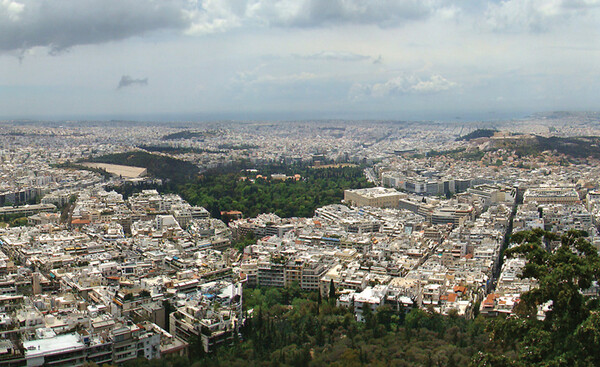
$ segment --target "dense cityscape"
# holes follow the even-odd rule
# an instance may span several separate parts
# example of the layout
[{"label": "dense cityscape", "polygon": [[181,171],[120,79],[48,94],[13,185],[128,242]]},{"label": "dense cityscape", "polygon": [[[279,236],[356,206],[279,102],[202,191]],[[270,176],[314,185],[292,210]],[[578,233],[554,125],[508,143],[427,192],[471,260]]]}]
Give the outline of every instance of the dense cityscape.
[{"label": "dense cityscape", "polygon": [[[507,256],[506,251],[523,244],[512,234],[523,231],[548,231],[558,236],[575,231],[596,249],[600,248],[599,152],[593,136],[600,136],[600,124],[597,114],[561,113],[533,116],[524,120],[488,123],[306,121],[273,123],[126,123],[5,121],[0,124],[1,158],[0,299],[1,365],[20,366],[109,364],[176,358],[201,361],[249,337],[266,305],[287,304],[279,292],[290,292],[350,312],[357,325],[366,325],[387,312],[405,319],[419,311],[465,320],[502,318],[517,315],[523,295],[539,287],[538,277],[522,275],[529,261],[526,254]],[[157,163],[167,158],[193,175],[166,174]],[[534,318],[543,323],[554,302],[538,303]],[[212,185],[221,187],[217,198],[205,191],[209,177],[220,177]],[[560,237],[546,237],[545,246],[550,253],[561,246]],[[309,200],[302,184],[319,187],[322,194]],[[598,296],[598,285],[594,282],[581,290],[583,296]],[[304,363],[317,363],[316,357],[304,355]],[[542,139],[555,139],[551,148],[544,147]],[[253,195],[263,197],[256,203],[243,199]],[[449,365],[448,356],[434,362]],[[410,364],[427,363],[415,358]]]},{"label": "dense cityscape", "polygon": [[600,0],[76,0],[0,0],[0,366],[153,367],[457,367],[600,367],[600,54],[599,50]]}]

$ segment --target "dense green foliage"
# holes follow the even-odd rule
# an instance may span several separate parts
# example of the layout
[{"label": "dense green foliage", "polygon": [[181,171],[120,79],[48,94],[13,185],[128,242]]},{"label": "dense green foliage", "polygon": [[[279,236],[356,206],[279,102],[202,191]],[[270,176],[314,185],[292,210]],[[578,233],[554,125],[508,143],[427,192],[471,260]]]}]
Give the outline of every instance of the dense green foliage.
[{"label": "dense green foliage", "polygon": [[[595,158],[600,160],[600,137],[593,136],[573,137],[555,137],[529,136],[527,137],[517,138],[495,141],[495,149],[501,149],[511,151],[520,156],[537,156],[546,151],[552,151],[576,159]],[[479,161],[483,157],[485,152],[478,149],[467,149],[462,147],[456,149],[441,151],[432,150],[426,153],[427,157],[445,156],[456,159]],[[477,130],[472,133],[478,132],[477,135],[481,135],[486,131],[492,135],[495,130]],[[470,140],[475,137],[467,138],[470,134],[456,140]],[[423,154],[415,154],[414,158],[422,158]]]},{"label": "dense green foliage", "polygon": [[235,240],[232,241],[232,247],[241,252],[245,249],[244,248],[250,245],[256,244],[257,242],[253,233],[249,232],[246,236],[245,238],[242,238]]},{"label": "dense green foliage", "polygon": [[[185,185],[179,191],[186,200],[194,205],[199,205],[208,209],[214,217],[220,218],[220,211],[239,210],[247,217],[253,217],[261,213],[274,213],[282,217],[311,217],[315,209],[321,206],[340,202],[343,197],[344,189],[368,187],[372,185],[366,180],[360,167],[347,167],[315,169],[297,167],[296,173],[300,174],[303,178],[297,181],[290,179],[283,181],[258,178],[253,182],[249,179],[243,179],[244,174],[240,172],[213,172],[204,174],[197,182]],[[260,173],[266,177],[273,168],[261,169]],[[256,176],[256,172],[251,175]]]},{"label": "dense green foliage", "polygon": [[[560,237],[552,233],[537,229],[532,231],[520,232],[513,235],[511,240],[521,245],[506,251],[507,256],[525,256],[528,261],[522,276],[538,279],[539,287],[523,294],[513,317],[494,319],[488,326],[493,342],[506,348],[505,355],[491,354],[481,354],[477,362],[481,364],[496,366],[600,366],[600,355],[597,350],[600,339],[600,306],[596,292],[586,292],[600,277],[600,258],[596,249],[582,237],[582,232],[571,231]],[[538,311],[543,305],[549,308],[542,321],[538,316]],[[553,252],[546,249],[558,246]]]},{"label": "dense green foliage", "polygon": [[508,139],[504,141],[498,142],[496,148],[501,149],[512,150],[519,156],[536,156],[545,151],[554,151],[558,154],[563,154],[572,158],[586,158],[590,157],[600,159],[600,137],[594,136],[566,137],[558,137],[554,136],[550,137],[534,136],[532,137],[526,137],[522,139]]},{"label": "dense green foliage", "polygon": [[[189,203],[207,208],[213,217],[221,219],[221,211],[239,210],[247,217],[253,217],[261,213],[274,213],[282,217],[311,217],[315,209],[321,206],[341,202],[344,189],[362,188],[372,186],[363,175],[363,168],[356,166],[334,167],[316,169],[303,165],[272,164],[259,166],[257,171],[248,172],[247,169],[255,166],[243,160],[221,168],[207,171],[199,175],[197,167],[190,163],[172,158],[140,151],[112,154],[96,158],[92,161],[98,162],[145,167],[150,175],[167,181],[162,185],[125,183],[117,187],[110,187],[126,197],[143,189],[155,188],[162,192],[172,192],[180,194]],[[289,175],[300,174],[302,179],[272,180],[268,177],[275,172]]]},{"label": "dense green foliage", "polygon": [[307,294],[291,289],[257,289],[246,292],[247,305],[255,308],[252,317],[243,329],[244,342],[218,351],[216,355],[203,358],[204,366],[241,366],[245,365],[268,366],[276,365],[287,366],[343,366],[366,365],[420,366],[437,365],[465,365],[480,350],[486,350],[486,340],[481,321],[469,325],[464,319],[456,317],[445,317],[421,310],[414,310],[406,315],[404,310],[393,310],[389,307],[383,307],[374,313],[365,313],[366,323],[357,323],[350,309],[336,307],[333,301],[320,301],[316,293]]},{"label": "dense green foliage", "polygon": [[498,131],[494,129],[477,129],[463,136],[456,139],[458,141],[469,141],[475,139],[484,137],[487,138],[491,137]]},{"label": "dense green foliage", "polygon": [[576,158],[585,158],[587,157],[600,158],[600,137],[554,137],[556,136],[545,138],[538,135],[537,139],[540,147],[539,151],[551,150],[555,150],[559,153],[567,155]]},{"label": "dense green foliage", "polygon": [[185,130],[178,132],[169,134],[162,137],[163,140],[168,140],[191,139],[199,139],[201,140],[206,137],[212,137],[217,135],[218,131],[209,130],[205,131],[197,131]]},{"label": "dense green foliage", "polygon": [[220,153],[226,153],[226,150],[215,150],[199,148],[191,147],[177,147],[157,145],[140,145],[139,148],[150,152],[155,152],[171,154],[176,154],[199,153],[213,153],[215,154]]},{"label": "dense green foliage", "polygon": [[198,167],[191,163],[166,156],[153,154],[141,151],[131,151],[133,152],[119,153],[106,155],[94,158],[90,161],[95,162],[141,167],[146,168],[149,175],[178,184],[187,182],[194,179],[197,175],[199,171]]},{"label": "dense green foliage", "polygon": [[[195,349],[200,348],[195,342],[191,345],[189,366],[355,366],[363,365],[378,366],[465,366],[480,351],[491,351],[483,320],[470,321],[454,316],[445,316],[422,310],[405,311],[382,307],[376,312],[364,314],[367,320],[364,324],[356,321],[350,309],[336,307],[334,300],[321,300],[316,292],[309,293],[300,291],[297,287],[284,289],[269,288],[261,289],[246,289],[244,293],[245,307],[253,309],[252,315],[242,329],[243,340],[236,340],[232,346],[223,346],[214,353],[207,355]],[[146,365],[146,361],[141,360],[127,364],[132,367]],[[179,359],[170,362],[172,366],[186,366],[185,362]],[[168,366],[164,363],[154,362],[153,366]]]}]

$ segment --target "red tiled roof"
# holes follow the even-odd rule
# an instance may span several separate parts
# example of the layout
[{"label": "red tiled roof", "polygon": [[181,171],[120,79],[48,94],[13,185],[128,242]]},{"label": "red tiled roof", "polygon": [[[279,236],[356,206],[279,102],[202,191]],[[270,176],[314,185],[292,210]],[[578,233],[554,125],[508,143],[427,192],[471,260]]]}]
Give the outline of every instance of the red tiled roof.
[{"label": "red tiled roof", "polygon": [[91,223],[90,220],[80,219],[75,219],[73,220],[72,220],[71,224],[89,224]]},{"label": "red tiled roof", "polygon": [[466,292],[466,288],[463,286],[454,286],[453,290],[456,294],[457,293],[459,292],[464,294]]}]

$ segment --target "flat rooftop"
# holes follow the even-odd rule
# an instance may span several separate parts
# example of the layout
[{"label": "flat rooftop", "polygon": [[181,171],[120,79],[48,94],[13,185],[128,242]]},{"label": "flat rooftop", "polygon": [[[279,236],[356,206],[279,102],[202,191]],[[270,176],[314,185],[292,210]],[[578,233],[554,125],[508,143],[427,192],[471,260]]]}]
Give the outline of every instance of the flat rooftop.
[{"label": "flat rooftop", "polygon": [[379,187],[375,187],[371,188],[355,189],[350,190],[346,190],[346,191],[360,195],[364,197],[373,198],[391,196],[400,195],[401,193],[396,190],[391,188]]},{"label": "flat rooftop", "polygon": [[50,338],[27,341],[23,343],[26,358],[29,358],[37,356],[50,354],[58,352],[66,352],[72,350],[77,350],[86,346],[81,342],[76,334],[65,334]]}]

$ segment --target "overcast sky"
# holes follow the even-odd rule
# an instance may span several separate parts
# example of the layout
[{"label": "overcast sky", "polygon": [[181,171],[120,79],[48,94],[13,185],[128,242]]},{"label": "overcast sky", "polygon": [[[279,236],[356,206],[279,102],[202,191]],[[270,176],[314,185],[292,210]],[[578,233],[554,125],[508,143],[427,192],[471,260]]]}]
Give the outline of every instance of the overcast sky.
[{"label": "overcast sky", "polygon": [[472,0],[441,1],[433,0],[281,0],[0,0],[0,118],[110,118],[187,119],[228,118],[239,119],[354,118],[435,119],[496,118],[552,110],[600,110],[600,0],[518,0],[496,1]]}]

